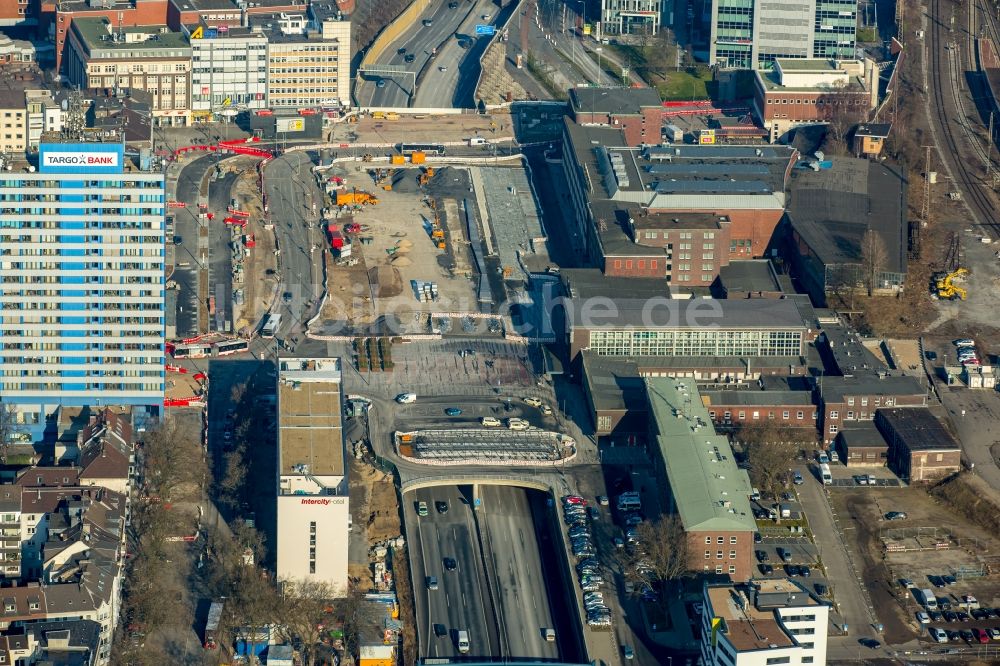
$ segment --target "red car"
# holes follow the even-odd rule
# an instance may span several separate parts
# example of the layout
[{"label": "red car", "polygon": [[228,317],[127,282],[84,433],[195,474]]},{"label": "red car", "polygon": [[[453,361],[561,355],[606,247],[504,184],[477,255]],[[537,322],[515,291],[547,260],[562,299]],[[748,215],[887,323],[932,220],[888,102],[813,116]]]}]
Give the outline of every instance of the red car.
[{"label": "red car", "polygon": [[580,496],[574,495],[567,495],[562,498],[564,504],[572,504],[585,505],[587,504],[586,499]]},{"label": "red car", "polygon": [[990,638],[988,634],[984,629],[976,627],[972,630],[974,635],[980,644],[990,643]]}]

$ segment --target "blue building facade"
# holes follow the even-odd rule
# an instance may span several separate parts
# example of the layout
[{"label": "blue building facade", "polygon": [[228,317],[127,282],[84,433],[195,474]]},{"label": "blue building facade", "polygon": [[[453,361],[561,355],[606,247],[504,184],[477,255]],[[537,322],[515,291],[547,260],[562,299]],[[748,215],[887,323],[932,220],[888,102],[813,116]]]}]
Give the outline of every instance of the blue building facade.
[{"label": "blue building facade", "polygon": [[163,174],[129,169],[121,144],[63,143],[40,145],[38,172],[0,173],[0,403],[13,404],[30,432],[59,406],[162,405],[164,389],[164,265],[165,183]]}]

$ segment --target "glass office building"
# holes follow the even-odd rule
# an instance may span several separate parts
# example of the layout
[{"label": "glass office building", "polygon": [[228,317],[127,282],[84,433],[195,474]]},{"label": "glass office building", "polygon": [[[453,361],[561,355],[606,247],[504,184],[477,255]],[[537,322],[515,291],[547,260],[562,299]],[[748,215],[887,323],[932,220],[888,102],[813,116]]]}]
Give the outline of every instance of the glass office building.
[{"label": "glass office building", "polygon": [[60,405],[162,405],[164,390],[164,174],[126,169],[122,144],[69,143],[40,145],[38,172],[0,173],[0,400],[15,405],[26,425],[44,424],[44,417]]}]

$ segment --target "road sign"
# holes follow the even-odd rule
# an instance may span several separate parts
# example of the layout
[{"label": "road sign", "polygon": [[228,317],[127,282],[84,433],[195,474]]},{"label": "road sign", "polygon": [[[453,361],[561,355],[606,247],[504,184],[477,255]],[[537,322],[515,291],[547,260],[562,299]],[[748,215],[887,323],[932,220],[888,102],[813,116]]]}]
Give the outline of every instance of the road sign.
[{"label": "road sign", "polygon": [[481,506],[481,498],[477,497],[474,499],[474,503],[475,507],[477,507]]},{"label": "road sign", "polygon": [[478,37],[479,35],[486,36],[490,36],[494,35],[496,30],[494,25],[478,25],[478,23],[475,27],[475,33]]}]

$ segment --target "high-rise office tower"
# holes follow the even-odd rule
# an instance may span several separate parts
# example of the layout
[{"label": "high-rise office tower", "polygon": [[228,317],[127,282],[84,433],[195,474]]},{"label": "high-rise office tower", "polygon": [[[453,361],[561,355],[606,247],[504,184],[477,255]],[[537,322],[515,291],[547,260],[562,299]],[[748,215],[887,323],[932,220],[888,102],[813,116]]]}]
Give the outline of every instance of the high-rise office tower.
[{"label": "high-rise office tower", "polygon": [[0,172],[0,402],[15,405],[28,430],[44,424],[44,417],[60,405],[161,405],[164,391],[164,174],[127,169],[122,144],[80,143],[42,143],[37,172]]},{"label": "high-rise office tower", "polygon": [[847,59],[855,57],[857,11],[857,0],[714,0],[712,4],[710,48],[710,62],[724,67],[769,69],[776,58],[818,58]]}]

